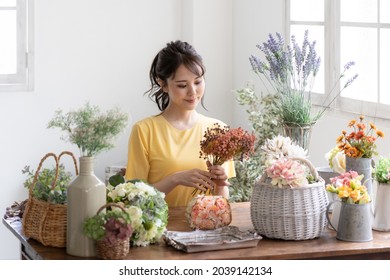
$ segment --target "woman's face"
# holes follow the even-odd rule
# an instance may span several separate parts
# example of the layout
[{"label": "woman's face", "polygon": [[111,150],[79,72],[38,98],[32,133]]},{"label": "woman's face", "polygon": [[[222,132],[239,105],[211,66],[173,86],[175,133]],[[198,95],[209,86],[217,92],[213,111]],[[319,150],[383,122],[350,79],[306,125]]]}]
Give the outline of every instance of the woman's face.
[{"label": "woman's face", "polygon": [[204,94],[205,88],[205,82],[203,76],[198,76],[192,72],[188,69],[182,64],[177,70],[174,76],[168,78],[167,83],[162,89],[169,94],[169,107],[176,108],[182,110],[194,110],[201,100]]}]

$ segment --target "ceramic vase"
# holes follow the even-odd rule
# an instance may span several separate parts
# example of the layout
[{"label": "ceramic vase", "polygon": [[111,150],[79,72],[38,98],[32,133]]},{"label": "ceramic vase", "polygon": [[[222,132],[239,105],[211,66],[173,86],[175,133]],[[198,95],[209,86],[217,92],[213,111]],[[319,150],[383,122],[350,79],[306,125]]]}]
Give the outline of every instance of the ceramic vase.
[{"label": "ceramic vase", "polygon": [[378,186],[376,196],[376,201],[374,209],[374,214],[373,229],[379,231],[390,231],[390,184],[388,184],[378,183]]},{"label": "ceramic vase", "polygon": [[85,219],[94,216],[102,205],[106,204],[106,188],[104,184],[94,173],[94,157],[80,157],[80,170],[79,174],[71,183],[68,188],[67,234],[67,253],[74,256],[83,257],[92,257],[96,255],[95,241],[84,235],[83,230],[83,226]]}]

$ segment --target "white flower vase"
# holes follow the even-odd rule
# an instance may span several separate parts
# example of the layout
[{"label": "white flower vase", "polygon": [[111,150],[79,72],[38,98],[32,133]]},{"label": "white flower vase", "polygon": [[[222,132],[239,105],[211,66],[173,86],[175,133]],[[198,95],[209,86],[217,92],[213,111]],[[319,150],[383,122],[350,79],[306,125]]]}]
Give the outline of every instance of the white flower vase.
[{"label": "white flower vase", "polygon": [[380,231],[390,231],[390,202],[389,204],[390,198],[390,184],[386,184],[380,183],[379,182],[376,197],[376,201],[374,209],[374,219],[372,228],[375,230]]},{"label": "white flower vase", "polygon": [[83,226],[85,219],[94,216],[102,205],[106,204],[106,188],[103,182],[94,175],[94,157],[80,157],[80,169],[79,176],[74,179],[69,186],[67,195],[68,199],[67,228],[67,254],[80,257],[92,257],[96,255],[95,241],[83,234]]}]

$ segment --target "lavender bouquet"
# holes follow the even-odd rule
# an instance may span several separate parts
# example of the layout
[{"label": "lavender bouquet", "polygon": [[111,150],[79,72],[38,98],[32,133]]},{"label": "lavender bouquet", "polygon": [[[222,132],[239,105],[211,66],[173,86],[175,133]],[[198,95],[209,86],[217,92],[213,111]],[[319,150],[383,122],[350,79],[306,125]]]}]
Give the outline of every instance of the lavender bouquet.
[{"label": "lavender bouquet", "polygon": [[[343,70],[332,89],[325,97],[320,110],[312,113],[312,107],[311,94],[314,82],[320,66],[321,59],[317,54],[315,49],[316,41],[310,42],[308,38],[308,29],[304,34],[303,46],[299,46],[294,35],[291,36],[291,45],[285,44],[284,38],[277,32],[275,38],[271,33],[267,42],[256,46],[264,53],[265,61],[251,54],[249,59],[253,70],[259,76],[269,93],[275,93],[279,96],[280,107],[279,113],[282,123],[299,124],[313,124],[318,120],[345,88],[349,86],[357,77],[357,74],[348,80],[336,95],[331,95],[338,83],[345,74],[345,73],[355,62],[349,62],[345,65]],[[272,91],[268,90],[271,85]]]}]

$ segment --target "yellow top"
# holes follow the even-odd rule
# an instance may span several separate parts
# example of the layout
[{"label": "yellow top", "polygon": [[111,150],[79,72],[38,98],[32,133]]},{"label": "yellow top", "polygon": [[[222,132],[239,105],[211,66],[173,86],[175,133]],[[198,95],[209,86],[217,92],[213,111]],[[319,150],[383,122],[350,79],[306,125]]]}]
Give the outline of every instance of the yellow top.
[{"label": "yellow top", "polygon": [[[134,124],[129,140],[128,153],[128,160],[125,179],[142,179],[152,184],[161,180],[165,177],[176,172],[195,168],[207,170],[207,166],[204,159],[199,158],[200,146],[200,142],[203,138],[206,129],[216,123],[225,126],[225,124],[219,120],[200,115],[198,121],[192,128],[185,130],[180,130],[174,127],[161,115],[158,115],[141,120]],[[166,200],[169,206],[186,206],[192,197],[193,188],[179,185],[166,195]],[[234,161],[228,161],[223,165],[229,178],[235,176]]]}]

